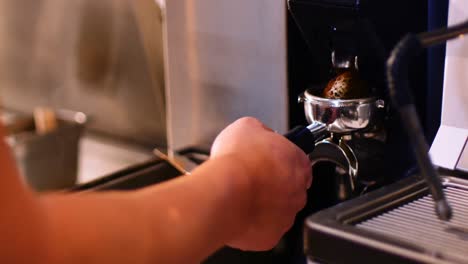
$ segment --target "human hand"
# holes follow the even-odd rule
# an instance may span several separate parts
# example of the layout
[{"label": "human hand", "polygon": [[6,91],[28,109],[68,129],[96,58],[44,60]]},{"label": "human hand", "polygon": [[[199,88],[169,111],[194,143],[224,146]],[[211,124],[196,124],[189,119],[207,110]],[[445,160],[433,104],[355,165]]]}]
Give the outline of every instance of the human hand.
[{"label": "human hand", "polygon": [[296,213],[306,205],[306,191],[310,187],[312,179],[310,161],[303,151],[290,142],[285,138],[269,129],[256,119],[247,117],[238,120],[221,132],[214,142],[212,149],[212,158],[231,154],[239,163],[239,168],[243,168],[250,184],[247,192],[248,212],[238,224],[242,225],[236,230],[243,230],[227,243],[229,246],[245,250],[267,250],[275,246],[283,234],[292,226]]}]

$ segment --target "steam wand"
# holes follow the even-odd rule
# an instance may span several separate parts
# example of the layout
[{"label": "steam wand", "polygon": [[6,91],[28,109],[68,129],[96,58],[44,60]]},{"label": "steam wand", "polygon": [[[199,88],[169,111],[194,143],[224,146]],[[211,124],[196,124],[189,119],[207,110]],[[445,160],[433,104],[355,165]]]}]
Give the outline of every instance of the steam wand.
[{"label": "steam wand", "polygon": [[435,210],[439,218],[445,221],[449,221],[452,216],[452,210],[445,196],[440,178],[428,155],[429,149],[424,137],[423,131],[420,124],[409,88],[408,75],[408,67],[412,58],[421,52],[424,48],[445,42],[456,37],[461,37],[468,32],[468,21],[451,27],[417,35],[411,34],[406,35],[397,45],[392,52],[387,62],[387,80],[391,99],[394,105],[399,112],[403,123],[415,152],[416,158],[421,172],[427,184],[435,202]]}]

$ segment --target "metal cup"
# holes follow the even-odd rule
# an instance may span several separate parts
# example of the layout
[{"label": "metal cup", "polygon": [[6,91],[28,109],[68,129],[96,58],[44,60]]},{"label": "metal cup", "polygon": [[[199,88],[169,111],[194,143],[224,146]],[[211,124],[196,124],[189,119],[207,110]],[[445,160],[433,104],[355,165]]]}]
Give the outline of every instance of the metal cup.
[{"label": "metal cup", "polygon": [[348,134],[352,132],[368,128],[375,124],[377,120],[377,113],[379,109],[383,109],[385,105],[384,101],[373,97],[357,99],[328,99],[313,95],[310,90],[306,90],[298,99],[299,103],[304,103],[304,108],[307,121],[311,124],[317,123],[325,125],[328,132],[340,134]]}]

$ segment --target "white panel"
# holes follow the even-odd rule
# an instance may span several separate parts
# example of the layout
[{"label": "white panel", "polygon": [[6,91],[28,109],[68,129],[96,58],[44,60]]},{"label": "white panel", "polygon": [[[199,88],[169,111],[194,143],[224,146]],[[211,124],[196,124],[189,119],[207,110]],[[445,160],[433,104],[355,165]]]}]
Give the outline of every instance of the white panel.
[{"label": "white panel", "polygon": [[242,116],[250,115],[258,118],[277,131],[284,132],[287,126],[286,6],[284,0],[258,0],[254,1],[242,0],[179,0],[166,2],[166,67],[169,138],[169,145],[174,149],[202,143],[211,143],[217,133],[229,123]]},{"label": "white panel", "polygon": [[441,167],[449,169],[455,169],[466,141],[468,134],[468,130],[451,127],[442,125],[440,128],[433,143],[430,151],[430,155],[434,164]]},{"label": "white panel", "polygon": [[459,170],[463,171],[468,172],[468,147],[467,149],[466,144],[465,142],[465,146],[461,156],[460,157],[459,162],[457,164],[457,170]]},{"label": "white panel", "polygon": [[[462,128],[468,128],[468,108],[467,104],[468,100],[468,40],[466,36],[448,42],[446,55],[443,105],[442,118],[442,124]],[[451,0],[449,8],[449,17],[448,22],[450,26],[464,21],[468,18],[468,8],[466,0]]]},{"label": "white panel", "polygon": [[[450,41],[447,45],[445,68],[445,74],[442,111],[442,125],[438,132],[430,152],[434,163],[439,166],[450,169],[455,169],[466,141],[468,134],[468,41],[466,37],[467,36]],[[454,25],[468,19],[468,6],[466,0],[451,0],[449,8],[449,17],[448,21],[449,25]]]}]

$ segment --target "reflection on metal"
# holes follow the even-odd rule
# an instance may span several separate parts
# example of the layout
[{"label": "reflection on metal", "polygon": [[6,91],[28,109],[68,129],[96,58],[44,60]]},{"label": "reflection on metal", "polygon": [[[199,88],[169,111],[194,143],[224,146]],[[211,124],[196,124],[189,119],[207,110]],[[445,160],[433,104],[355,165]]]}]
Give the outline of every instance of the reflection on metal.
[{"label": "reflection on metal", "polygon": [[384,106],[384,101],[372,97],[359,99],[349,99],[345,100],[339,99],[328,99],[313,95],[313,91],[307,90],[304,94],[300,95],[298,100],[300,103],[304,103],[304,109],[306,117],[309,123],[315,123],[325,124],[329,132],[340,134],[345,134],[371,127],[378,123],[378,111],[381,111]]},{"label": "reflection on metal", "polygon": [[190,171],[186,170],[184,166],[177,161],[176,159],[172,158],[171,158],[159,150],[158,149],[154,149],[153,152],[154,155],[159,158],[167,162],[173,166],[173,167],[182,172],[186,175],[190,175],[191,174]]},{"label": "reflection on metal", "polygon": [[0,89],[3,106],[30,113],[34,107],[44,105],[57,109],[64,108],[83,112],[89,115],[92,121],[88,125],[94,130],[121,137],[144,144],[166,146],[166,138],[162,44],[162,25],[161,10],[153,0],[65,0],[1,0],[0,5]]},{"label": "reflection on metal", "polygon": [[[166,122],[165,90],[164,73],[163,21],[163,13],[161,4],[164,4],[164,1],[157,1],[158,4],[155,4],[154,0],[141,0],[135,1],[131,0],[131,5],[138,24],[139,31],[144,48],[145,53],[145,57],[153,85],[153,91],[156,105],[159,106],[159,111],[153,113],[157,119]],[[165,147],[168,144],[164,144]]]},{"label": "reflection on metal", "polygon": [[352,197],[357,185],[358,184],[362,183],[358,177],[359,164],[355,153],[343,139],[337,139],[329,138],[316,143],[316,148],[313,153],[310,154],[311,166],[313,167],[322,162],[330,162],[336,165],[337,177],[338,177],[337,192],[339,198],[343,201]]},{"label": "reflection on metal", "polygon": [[287,128],[287,99],[286,32],[286,6],[284,1],[276,0],[259,0],[255,1],[241,0],[179,0],[181,1],[166,1],[166,33],[165,37],[167,57],[166,68],[169,144],[171,149],[179,149],[190,145],[210,144],[220,130],[239,117],[248,115],[257,117],[278,132],[285,132]]},{"label": "reflection on metal", "polygon": [[[53,112],[48,109],[44,109],[34,112],[40,116],[34,118],[44,119],[36,122],[36,126],[27,127],[23,130],[10,134],[6,139],[17,162],[18,167],[24,179],[31,187],[37,191],[47,191],[68,188],[74,185],[76,181],[78,173],[78,164],[79,144],[85,123],[79,123],[74,120]],[[3,110],[2,116],[6,113],[7,118],[2,118],[2,120],[15,122],[15,119],[21,121],[25,118],[20,114]]]},{"label": "reflection on metal", "polygon": [[127,144],[112,139],[108,137],[87,133],[86,133],[80,142],[79,165],[79,171],[77,182],[79,184],[87,183],[102,177],[138,164],[151,160],[153,156],[150,149],[141,148],[132,144]]},{"label": "reflection on metal", "polygon": [[466,250],[468,246],[468,238],[465,231],[468,227],[466,219],[468,214],[468,207],[466,203],[468,196],[468,192],[463,184],[458,186],[449,186],[444,189],[448,199],[454,210],[454,216],[450,223],[445,222],[438,219],[433,210],[434,204],[431,196],[427,195],[369,219],[362,222],[357,223],[357,228],[366,230],[413,245],[417,245],[419,248],[424,249],[425,254],[429,254],[440,258],[437,263],[442,263],[442,259],[449,263],[466,263]]}]

